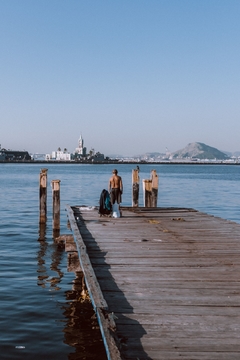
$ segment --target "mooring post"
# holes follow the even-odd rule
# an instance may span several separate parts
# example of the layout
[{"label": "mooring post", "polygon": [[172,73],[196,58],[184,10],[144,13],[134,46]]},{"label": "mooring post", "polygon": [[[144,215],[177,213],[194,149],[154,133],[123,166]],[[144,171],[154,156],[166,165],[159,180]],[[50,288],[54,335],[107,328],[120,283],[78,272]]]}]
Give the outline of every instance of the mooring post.
[{"label": "mooring post", "polygon": [[144,207],[151,207],[152,190],[152,180],[148,180],[144,179],[143,182],[143,199]]},{"label": "mooring post", "polygon": [[41,169],[40,176],[39,194],[40,210],[40,214],[39,223],[42,224],[46,223],[47,217],[47,173],[48,169]]},{"label": "mooring post", "polygon": [[133,169],[132,172],[132,206],[134,207],[138,207],[139,203],[139,169]]},{"label": "mooring post", "polygon": [[156,170],[152,170],[151,172],[152,188],[151,205],[153,207],[157,207],[158,191],[158,176],[156,172]]},{"label": "mooring post", "polygon": [[60,180],[52,180],[51,184],[52,188],[53,206],[53,220],[52,224],[53,226],[53,238],[55,238],[59,236],[60,232]]},{"label": "mooring post", "polygon": [[156,172],[156,170],[152,170],[151,173],[151,179],[147,180],[143,180],[143,195],[144,207],[157,207],[158,189],[158,176]]}]

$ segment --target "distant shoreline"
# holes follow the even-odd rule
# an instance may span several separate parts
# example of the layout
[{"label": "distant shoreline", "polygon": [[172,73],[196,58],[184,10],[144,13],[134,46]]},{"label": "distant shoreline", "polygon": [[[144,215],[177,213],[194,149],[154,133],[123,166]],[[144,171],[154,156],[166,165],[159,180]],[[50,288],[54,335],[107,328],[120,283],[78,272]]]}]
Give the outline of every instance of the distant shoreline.
[{"label": "distant shoreline", "polygon": [[165,161],[158,162],[136,161],[124,161],[110,160],[98,162],[86,161],[57,161],[35,160],[31,160],[27,161],[21,160],[17,161],[6,161],[0,160],[0,164],[50,164],[57,165],[61,164],[76,165],[87,164],[92,165],[115,164],[120,165],[124,164],[143,165],[198,165],[240,165],[240,163],[232,162],[216,162],[210,161],[206,162],[196,161],[169,161],[163,162]]}]

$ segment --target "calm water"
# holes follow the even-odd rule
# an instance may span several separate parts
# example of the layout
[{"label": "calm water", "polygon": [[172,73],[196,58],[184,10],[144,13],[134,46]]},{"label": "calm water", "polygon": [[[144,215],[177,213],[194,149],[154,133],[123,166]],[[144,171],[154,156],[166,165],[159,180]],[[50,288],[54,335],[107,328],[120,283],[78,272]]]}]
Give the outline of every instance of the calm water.
[{"label": "calm water", "polygon": [[[79,283],[82,279],[75,279],[74,274],[67,272],[67,258],[65,252],[52,241],[51,203],[51,180],[61,179],[61,234],[68,234],[65,205],[97,205],[102,188],[107,188],[107,184],[113,165],[47,165],[48,171],[48,220],[46,228],[39,236],[39,177],[40,169],[46,166],[35,164],[0,164],[0,239],[1,243],[0,260],[0,324],[1,328],[0,345],[0,359],[105,359],[105,354],[90,302],[81,300]],[[159,176],[159,206],[190,207],[240,223],[240,166],[228,165],[140,165],[140,179],[149,178],[151,168],[156,169]],[[131,205],[131,175],[132,165],[121,164],[117,166],[124,183],[123,205]],[[144,204],[140,192],[140,205]]]}]

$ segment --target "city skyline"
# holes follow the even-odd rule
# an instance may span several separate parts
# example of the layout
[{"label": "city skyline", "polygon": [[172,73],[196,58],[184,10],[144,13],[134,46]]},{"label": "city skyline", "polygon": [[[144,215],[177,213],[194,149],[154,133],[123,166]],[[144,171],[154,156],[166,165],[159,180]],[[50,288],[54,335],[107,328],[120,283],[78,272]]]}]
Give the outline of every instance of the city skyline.
[{"label": "city skyline", "polygon": [[81,131],[89,148],[94,148],[105,154],[133,155],[146,152],[165,152],[166,147],[172,152],[182,148],[191,142],[202,142],[223,151],[240,151],[239,135],[240,130],[239,113],[240,78],[239,69],[240,2],[236,0],[191,1],[187,0],[162,0],[102,1],[80,2],[76,0],[43,0],[39,2],[10,0],[0,2],[0,40],[2,53],[0,70],[1,80],[1,103],[0,110],[2,147],[18,150],[25,149],[30,152],[49,153],[60,146],[72,150]]},{"label": "city skyline", "polygon": [[[206,151],[219,151],[224,154],[231,157],[240,157],[240,151],[237,150],[232,152],[227,150],[218,149],[213,147],[209,144],[205,144],[200,142],[193,142],[186,144],[186,146],[170,152],[167,146],[163,152],[147,151],[145,153],[127,154],[123,155],[119,153],[115,154],[110,152],[106,154],[101,153],[98,149],[91,148],[88,152],[84,144],[84,139],[81,134],[78,140],[78,147],[73,150],[63,147],[59,146],[57,149],[53,150],[49,154],[45,152],[41,153],[37,152],[31,152],[26,149],[11,149],[4,147],[0,144],[0,150],[15,151],[28,151],[31,155],[36,156],[34,155],[46,156],[46,159],[54,158],[58,152],[62,154],[76,155],[85,157],[94,155],[98,154],[102,156],[113,158],[135,158],[148,156],[153,157],[163,156],[164,158],[169,156],[169,158],[179,152],[190,152],[195,149],[199,146],[201,147],[210,148]],[[192,157],[192,155],[189,156]]]}]

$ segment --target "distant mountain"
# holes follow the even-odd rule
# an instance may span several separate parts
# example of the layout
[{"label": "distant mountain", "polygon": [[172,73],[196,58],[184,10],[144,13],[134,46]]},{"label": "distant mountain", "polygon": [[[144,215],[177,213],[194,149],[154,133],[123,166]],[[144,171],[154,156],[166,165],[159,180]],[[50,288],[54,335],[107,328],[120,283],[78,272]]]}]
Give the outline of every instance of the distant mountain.
[{"label": "distant mountain", "polygon": [[215,148],[202,143],[196,142],[187,145],[185,148],[172,153],[171,154],[171,158],[174,159],[178,158],[185,159],[190,158],[190,159],[194,158],[201,159],[207,159],[211,160],[215,159],[220,160],[225,160],[229,158],[229,156],[225,153]]},{"label": "distant mountain", "polygon": [[119,154],[115,154],[107,155],[112,159],[125,159],[129,158],[130,160],[134,159],[138,161],[140,160],[149,161],[165,161],[181,159],[184,160],[190,159],[190,160],[194,159],[198,159],[202,160],[206,159],[211,160],[225,160],[229,159],[233,156],[238,157],[240,156],[240,152],[237,151],[233,153],[225,151],[221,151],[215,148],[199,142],[189,143],[185,148],[171,153],[167,150],[166,153],[154,152],[148,152],[144,154],[140,155],[128,156],[123,157],[123,156]]},{"label": "distant mountain", "polygon": [[153,158],[155,159],[163,156],[164,154],[157,152],[147,152],[147,153],[140,155],[135,155],[134,157],[149,159]]},{"label": "distant mountain", "polygon": [[230,157],[233,157],[231,156],[235,157],[239,157],[240,155],[240,151],[236,151],[234,152],[222,151],[225,153]]}]

